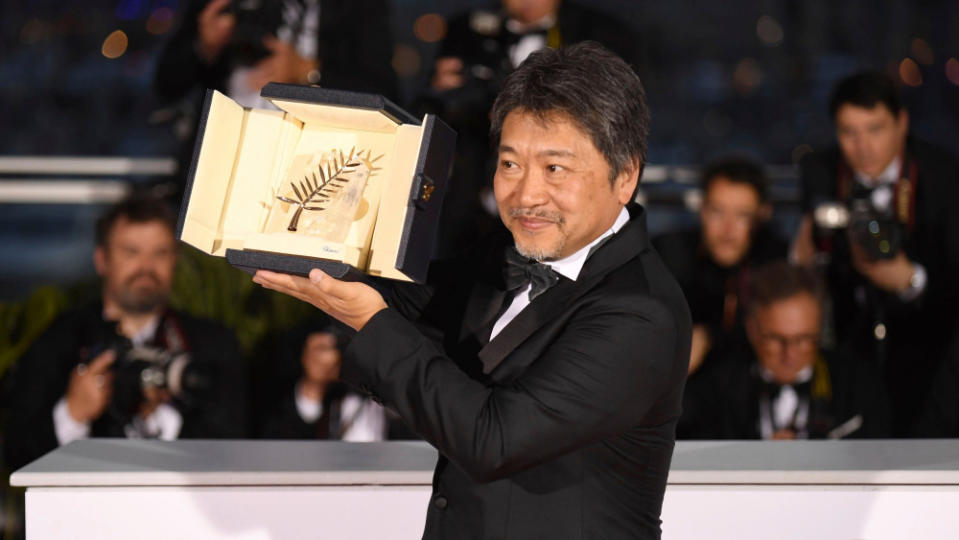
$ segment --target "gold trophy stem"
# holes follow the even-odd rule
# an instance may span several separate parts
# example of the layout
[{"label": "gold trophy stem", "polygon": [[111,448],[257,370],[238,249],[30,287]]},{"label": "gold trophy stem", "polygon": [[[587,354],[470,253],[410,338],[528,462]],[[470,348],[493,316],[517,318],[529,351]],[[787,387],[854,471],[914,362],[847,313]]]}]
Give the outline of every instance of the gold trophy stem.
[{"label": "gold trophy stem", "polygon": [[295,232],[297,229],[298,221],[300,217],[303,210],[303,206],[298,206],[298,207],[294,214],[288,227],[288,231]]}]

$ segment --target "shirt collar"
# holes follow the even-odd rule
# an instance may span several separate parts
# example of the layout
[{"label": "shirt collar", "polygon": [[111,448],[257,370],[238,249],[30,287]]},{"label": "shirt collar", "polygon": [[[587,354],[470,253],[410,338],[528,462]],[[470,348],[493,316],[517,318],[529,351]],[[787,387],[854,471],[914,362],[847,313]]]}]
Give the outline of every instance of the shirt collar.
[{"label": "shirt collar", "polygon": [[857,181],[864,186],[871,188],[880,185],[892,184],[898,181],[902,164],[902,160],[900,156],[896,156],[888,166],[880,174],[877,178],[873,179],[858,171],[854,172]]},{"label": "shirt collar", "polygon": [[562,259],[554,261],[543,261],[543,263],[548,265],[556,272],[571,280],[575,281],[580,273],[593,248],[606,238],[617,232],[628,223],[630,219],[629,212],[623,207],[613,225],[607,230],[587,245],[576,252]]},{"label": "shirt collar", "polygon": [[[152,318],[132,336],[129,337],[130,341],[136,346],[142,346],[153,338],[159,326],[161,318],[158,314]],[[103,317],[104,320],[108,320],[105,311]]]},{"label": "shirt collar", "polygon": [[[813,373],[813,366],[811,365],[804,368],[798,372],[795,380],[790,385],[802,384],[811,380]],[[759,374],[762,380],[768,383],[776,383],[773,373],[765,367],[760,366]]]}]

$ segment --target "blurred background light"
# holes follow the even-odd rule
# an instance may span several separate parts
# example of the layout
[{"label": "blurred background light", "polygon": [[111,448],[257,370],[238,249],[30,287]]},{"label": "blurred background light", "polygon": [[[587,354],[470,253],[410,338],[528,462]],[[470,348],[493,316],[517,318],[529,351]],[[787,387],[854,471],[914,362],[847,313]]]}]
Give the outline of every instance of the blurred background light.
[{"label": "blurred background light", "polygon": [[121,30],[115,30],[105,39],[101,48],[101,52],[106,58],[113,59],[119,58],[121,56],[126,52],[128,45],[128,39],[126,34]]},{"label": "blurred background light", "polygon": [[933,50],[927,41],[921,38],[914,38],[911,43],[911,56],[919,63],[925,65],[932,65],[934,62],[934,52]]},{"label": "blurred background light", "polygon": [[945,65],[945,71],[947,80],[954,85],[959,86],[959,61],[955,58],[950,58]]},{"label": "blurred background light", "polygon": [[447,28],[446,20],[441,15],[434,13],[428,13],[418,17],[414,23],[414,35],[420,40],[427,43],[433,43],[438,42],[445,37]]},{"label": "blurred background light", "polygon": [[756,32],[758,37],[765,45],[774,46],[781,44],[784,38],[784,32],[782,27],[776,19],[768,15],[763,15],[759,17],[756,28]]},{"label": "blurred background light", "polygon": [[399,76],[404,77],[411,77],[416,75],[420,68],[421,64],[421,58],[419,52],[411,46],[400,44],[394,48],[394,53],[392,59],[392,66]]},{"label": "blurred background light", "polygon": [[160,7],[152,12],[146,23],[146,29],[150,34],[157,35],[161,35],[167,33],[172,27],[174,20],[174,15],[173,10],[168,7]]},{"label": "blurred background light", "polygon": [[117,18],[121,20],[132,20],[144,17],[148,8],[149,10],[149,2],[146,0],[121,0],[118,4],[115,11]]},{"label": "blurred background light", "polygon": [[762,82],[763,78],[763,73],[761,68],[755,59],[751,58],[744,58],[736,64],[733,74],[733,86],[740,94],[747,95],[753,93]]},{"label": "blurred background light", "polygon": [[903,83],[912,87],[917,87],[921,85],[923,81],[919,65],[911,58],[904,58],[899,65],[899,75]]}]

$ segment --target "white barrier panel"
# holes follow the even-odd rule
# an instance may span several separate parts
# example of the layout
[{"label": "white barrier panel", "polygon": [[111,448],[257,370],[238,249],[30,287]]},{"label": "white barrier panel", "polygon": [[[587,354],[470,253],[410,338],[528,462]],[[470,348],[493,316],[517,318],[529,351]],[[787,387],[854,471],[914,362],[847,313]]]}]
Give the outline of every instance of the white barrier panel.
[{"label": "white barrier panel", "polygon": [[[422,533],[436,451],[422,442],[353,443],[298,441],[183,441],[167,442],[101,439],[78,441],[49,454],[11,475],[11,485],[26,486],[26,525],[28,538],[129,539],[209,538],[214,539],[329,538],[418,538]],[[952,539],[959,536],[959,442],[943,440],[902,440],[898,441],[678,442],[663,508],[663,539],[899,539],[903,538]]]}]

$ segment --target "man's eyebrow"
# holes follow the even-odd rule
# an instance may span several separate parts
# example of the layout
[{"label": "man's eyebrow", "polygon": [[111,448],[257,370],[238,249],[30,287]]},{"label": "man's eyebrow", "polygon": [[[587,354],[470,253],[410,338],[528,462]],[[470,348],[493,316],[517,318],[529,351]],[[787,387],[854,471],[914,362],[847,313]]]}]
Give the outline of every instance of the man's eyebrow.
[{"label": "man's eyebrow", "polygon": [[[537,157],[545,156],[546,157],[575,157],[576,155],[573,151],[566,149],[547,149],[536,152]],[[500,145],[498,149],[500,153],[517,153],[516,149],[507,145]]]},{"label": "man's eyebrow", "polygon": [[537,152],[536,156],[557,157],[575,157],[576,155],[573,151],[566,149],[548,149]]}]

